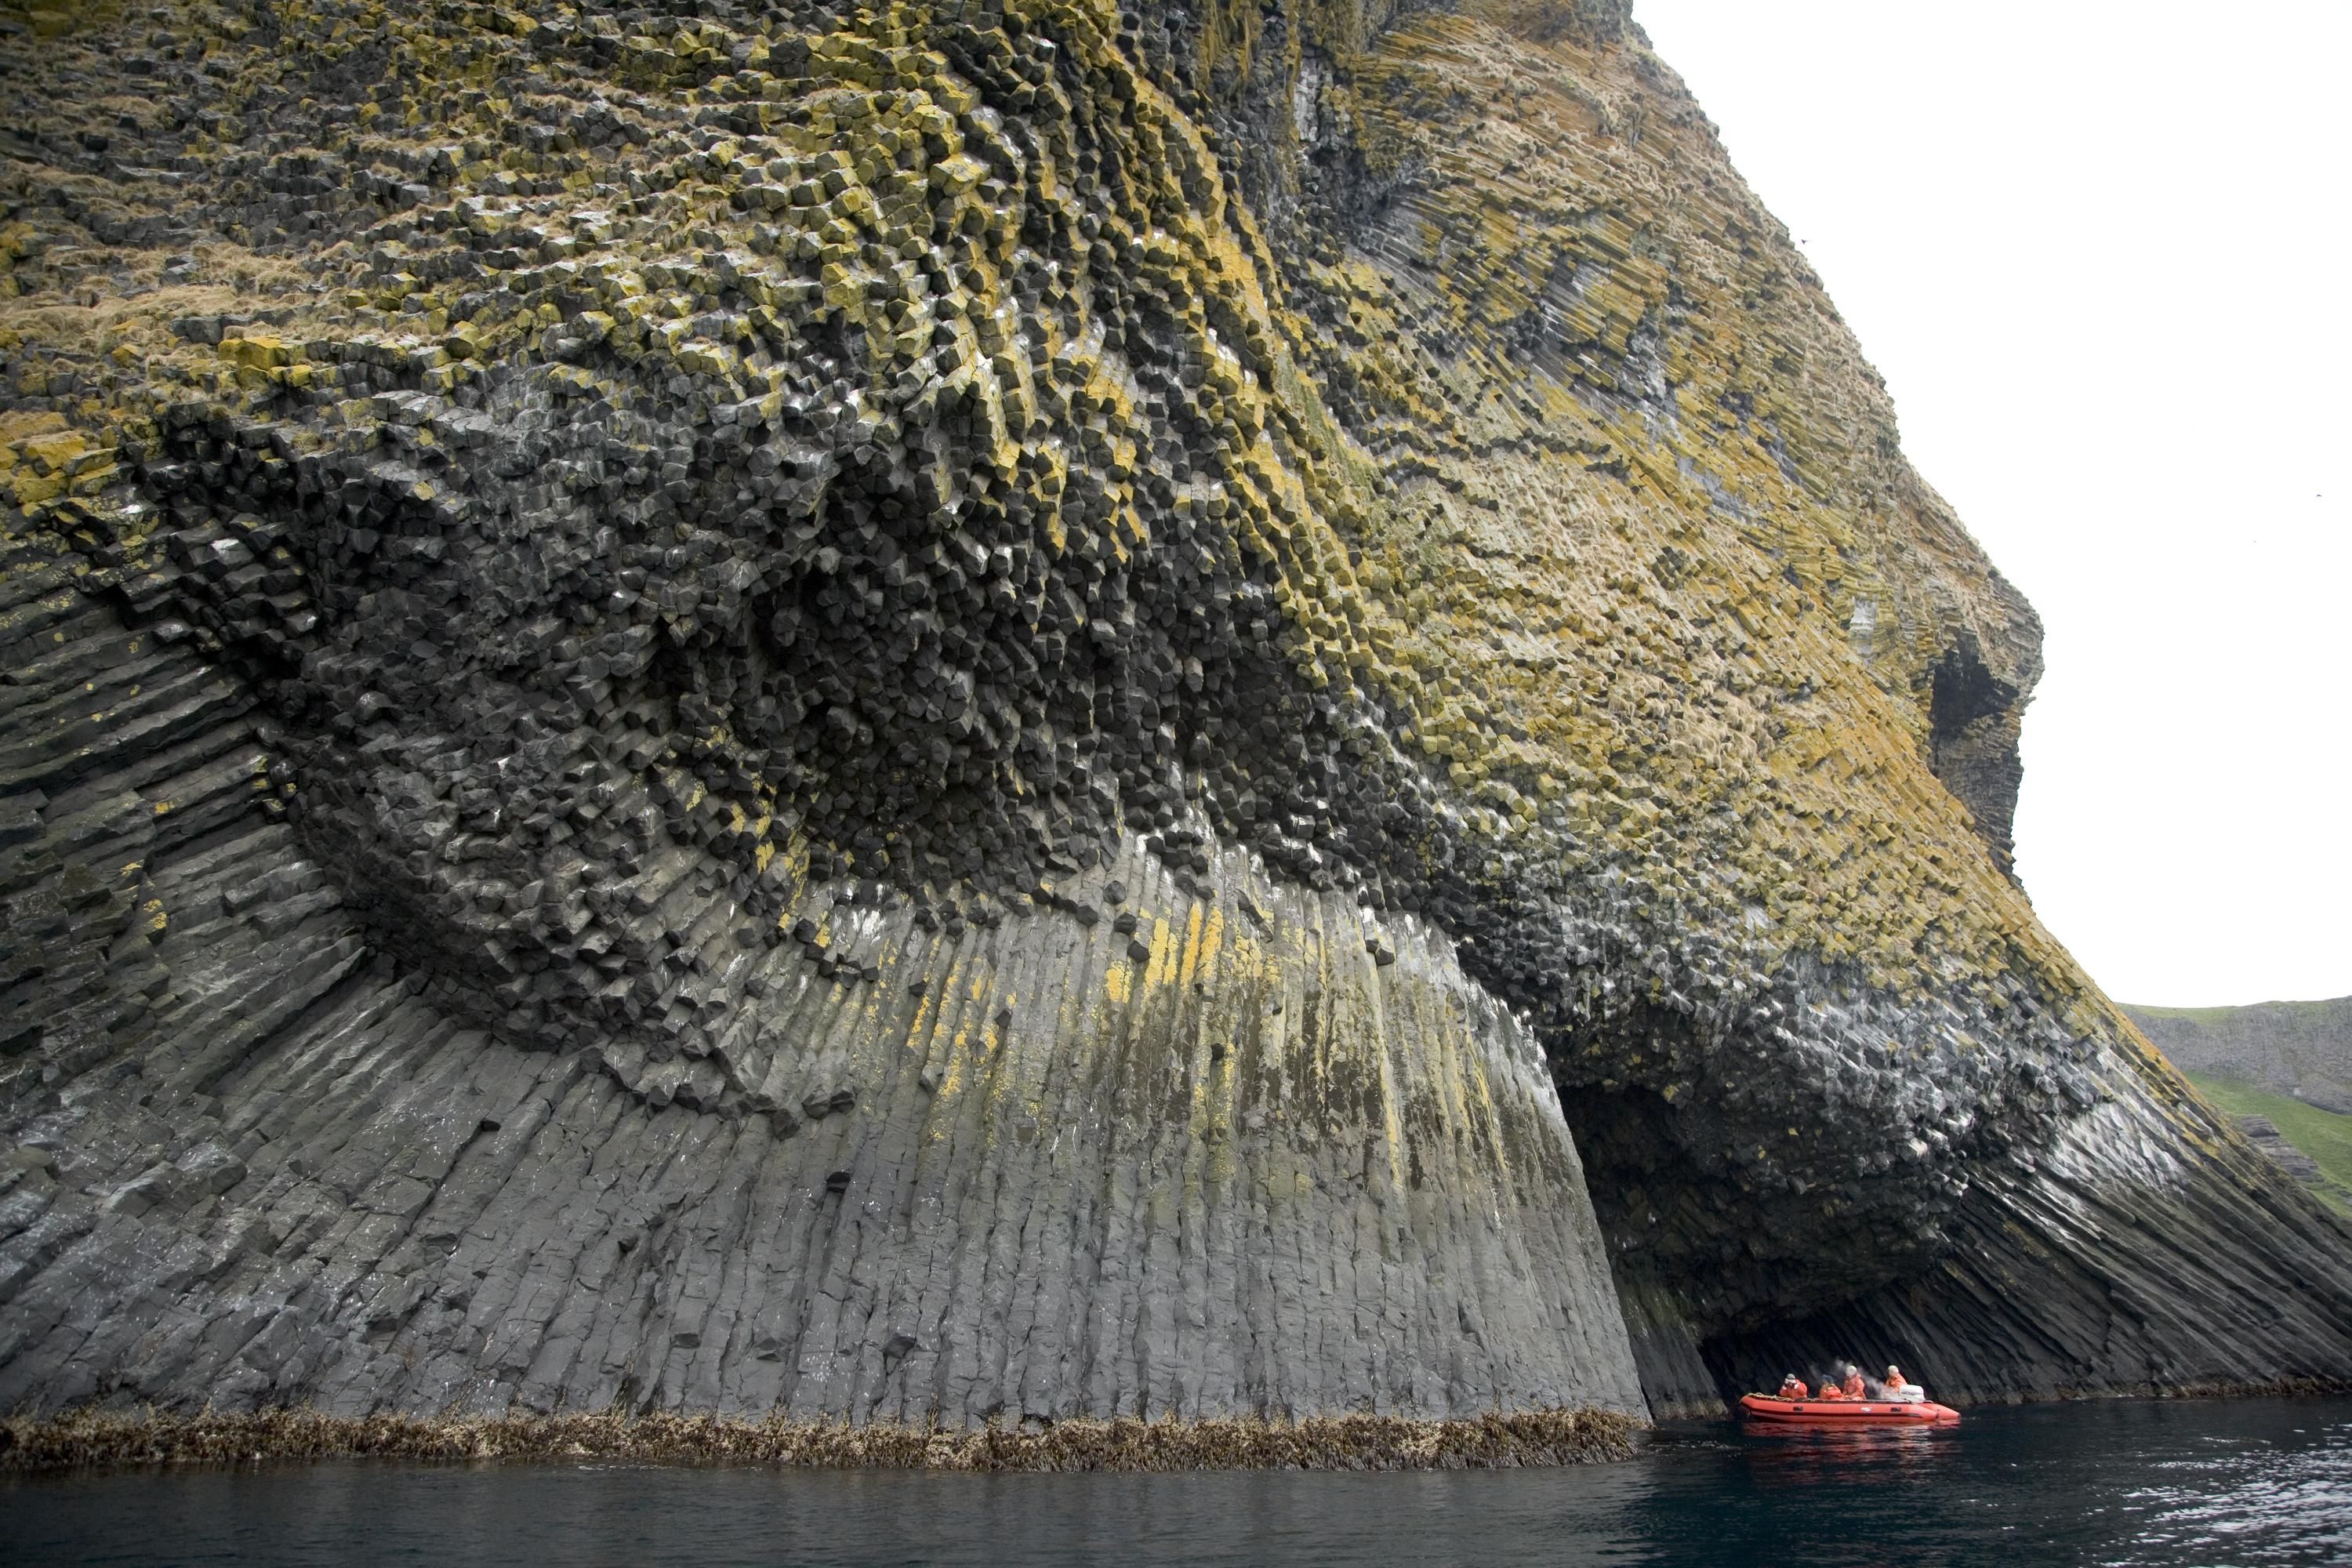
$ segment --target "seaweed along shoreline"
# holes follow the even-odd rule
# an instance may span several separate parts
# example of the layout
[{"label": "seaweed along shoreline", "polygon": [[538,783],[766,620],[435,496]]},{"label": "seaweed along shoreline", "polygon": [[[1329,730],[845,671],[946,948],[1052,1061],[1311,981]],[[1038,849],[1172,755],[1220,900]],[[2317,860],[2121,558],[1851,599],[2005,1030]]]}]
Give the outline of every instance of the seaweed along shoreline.
[{"label": "seaweed along shoreline", "polygon": [[1055,1472],[1277,1468],[1343,1471],[1499,1468],[1609,1462],[1631,1458],[1643,1422],[1615,1411],[1558,1409],[1436,1420],[1360,1414],[1288,1421],[1259,1418],[1071,1419],[1030,1431],[996,1426],[966,1429],[627,1414],[436,1417],[388,1415],[341,1418],[302,1409],[184,1415],[79,1413],[0,1420],[0,1474],[276,1460],[377,1458],[414,1461],[548,1461],[593,1459],[668,1465],[763,1465],[797,1468]]}]

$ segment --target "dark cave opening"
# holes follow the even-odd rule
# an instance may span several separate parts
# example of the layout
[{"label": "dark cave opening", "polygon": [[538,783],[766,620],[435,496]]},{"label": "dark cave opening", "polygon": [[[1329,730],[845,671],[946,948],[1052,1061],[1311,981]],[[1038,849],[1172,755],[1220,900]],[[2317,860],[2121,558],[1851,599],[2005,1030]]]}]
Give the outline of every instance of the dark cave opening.
[{"label": "dark cave opening", "polygon": [[1999,678],[1986,666],[1974,637],[1964,637],[1932,667],[1928,696],[1928,763],[1935,774],[1967,809],[2002,871],[2013,876],[2013,816],[2022,773],[2018,746],[2022,708],[2018,687]]},{"label": "dark cave opening", "polygon": [[1932,669],[1929,713],[1933,743],[1939,749],[1958,741],[1979,721],[2004,712],[2017,698],[2017,689],[1990,673],[1971,639],[1948,649]]}]

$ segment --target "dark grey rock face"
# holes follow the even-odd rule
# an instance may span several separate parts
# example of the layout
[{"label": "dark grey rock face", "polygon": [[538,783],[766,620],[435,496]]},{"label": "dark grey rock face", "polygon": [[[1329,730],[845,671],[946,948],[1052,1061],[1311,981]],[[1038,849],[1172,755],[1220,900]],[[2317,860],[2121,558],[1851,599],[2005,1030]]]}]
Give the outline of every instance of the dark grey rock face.
[{"label": "dark grey rock face", "polygon": [[[813,893],[808,942],[741,948],[723,892],[687,900],[712,920],[683,966],[732,976],[740,997],[707,1050],[654,1058],[625,1040],[582,1051],[523,1051],[449,1016],[437,984],[377,946],[359,909],[261,803],[276,800],[246,695],[184,650],[158,647],[21,548],[0,563],[10,667],[5,785],[26,810],[4,860],[17,1041],[0,1194],[0,1405],[315,1404],[327,1411],[643,1407],[905,1419],[1378,1410],[1443,1414],[1565,1405],[1642,1408],[1598,1232],[1540,1052],[1412,922],[1370,923],[1353,904],[1276,884],[1229,856],[1203,897],[1131,850],[1103,875],[978,925]],[[1072,912],[1116,901],[1138,915],[1132,936]]]},{"label": "dark grey rock face", "polygon": [[1928,686],[1930,763],[1937,777],[1969,811],[1975,826],[2004,871],[2013,872],[2015,808],[2023,776],[2019,746],[2026,698],[2041,673],[2040,619],[2011,584],[1996,578],[2011,601],[2018,647],[2009,650],[2014,679],[2005,679],[1990,669],[1974,638],[1964,638],[1932,668]]},{"label": "dark grey rock face", "polygon": [[[1704,1354],[1721,1386],[1754,1386],[1788,1370],[1866,1354],[1917,1370],[1937,1396],[1965,1402],[2105,1394],[2339,1387],[2345,1376],[2336,1346],[2352,1325],[2352,1283],[2341,1263],[2344,1226],[2252,1150],[2236,1155],[2231,1184],[2210,1182],[2166,1131],[2179,1123],[2117,1100],[2084,1119],[2027,1174],[1983,1182],[1963,1197],[1948,1251],[1932,1266],[1829,1309],[1710,1340]],[[2276,1239],[2259,1251],[2232,1242],[2251,1230]],[[2234,1144],[2234,1127],[2210,1121],[2206,1138]]]}]

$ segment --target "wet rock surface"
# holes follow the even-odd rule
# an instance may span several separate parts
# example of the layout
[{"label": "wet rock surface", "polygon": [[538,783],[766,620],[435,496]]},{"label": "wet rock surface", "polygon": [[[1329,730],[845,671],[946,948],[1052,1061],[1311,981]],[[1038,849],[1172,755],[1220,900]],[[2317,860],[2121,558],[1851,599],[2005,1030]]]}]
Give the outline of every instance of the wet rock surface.
[{"label": "wet rock surface", "polygon": [[[2352,1373],[2346,1232],[2187,1092],[2040,927],[2007,872],[2017,721],[2041,660],[2033,614],[1902,460],[1885,396],[1784,235],[1736,181],[1696,107],[1611,5],[1152,9],[971,0],[883,7],[227,7],[62,14],[5,36],[16,180],[1,229],[9,721],[0,795],[10,946],[1,1022],[0,1394],[9,1400],[317,1401],[336,1409],[625,1405],[908,1417],[1599,1403],[1692,1408],[1818,1331],[1981,1396]],[[2226,1365],[2210,1331],[2263,1305]]]}]

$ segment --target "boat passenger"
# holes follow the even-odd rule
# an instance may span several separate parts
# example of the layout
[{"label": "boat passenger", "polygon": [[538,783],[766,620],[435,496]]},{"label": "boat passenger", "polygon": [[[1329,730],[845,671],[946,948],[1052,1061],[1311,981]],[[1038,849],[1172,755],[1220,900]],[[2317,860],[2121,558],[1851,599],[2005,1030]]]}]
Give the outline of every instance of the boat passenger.
[{"label": "boat passenger", "polygon": [[1912,1403],[1925,1401],[1924,1390],[1907,1382],[1897,1366],[1890,1364],[1885,1372],[1884,1397],[1892,1401]]},{"label": "boat passenger", "polygon": [[1867,1398],[1866,1387],[1858,1368],[1849,1363],[1847,1373],[1843,1381],[1842,1389],[1844,1397],[1850,1400],[1864,1400]]},{"label": "boat passenger", "polygon": [[1832,1379],[1826,1377],[1813,1397],[1820,1401],[1843,1401],[1846,1397],[1838,1384]]},{"label": "boat passenger", "polygon": [[1776,1396],[1781,1400],[1801,1401],[1810,1397],[1809,1385],[1792,1374],[1787,1374]]}]

